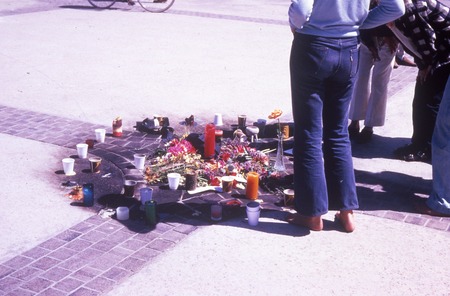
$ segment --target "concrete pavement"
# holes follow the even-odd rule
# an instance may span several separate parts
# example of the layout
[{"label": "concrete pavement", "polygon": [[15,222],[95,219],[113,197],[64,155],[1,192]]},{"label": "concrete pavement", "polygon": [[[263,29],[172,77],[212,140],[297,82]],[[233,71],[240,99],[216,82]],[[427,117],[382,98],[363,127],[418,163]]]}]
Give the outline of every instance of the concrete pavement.
[{"label": "concrete pavement", "polygon": [[[117,240],[124,231],[111,221],[98,219],[93,212],[71,206],[54,172],[60,169],[60,158],[73,154],[75,150],[44,139],[37,141],[23,138],[27,131],[13,133],[15,124],[23,130],[23,122],[2,122],[1,142],[3,146],[0,196],[4,203],[0,211],[3,221],[0,260],[0,295],[16,294],[79,295],[91,294],[130,295],[231,295],[235,294],[316,295],[448,295],[450,291],[447,284],[450,273],[450,257],[448,251],[450,219],[436,218],[415,214],[410,202],[411,196],[425,196],[430,188],[431,166],[424,163],[408,163],[392,159],[392,150],[408,141],[411,134],[410,109],[415,69],[401,67],[395,71],[390,87],[387,122],[384,128],[375,129],[376,136],[370,145],[353,147],[361,210],[357,216],[358,227],[354,234],[341,233],[333,221],[333,213],[327,214],[326,231],[314,233],[286,224],[280,212],[264,212],[260,225],[251,229],[241,217],[210,226],[162,223],[168,230],[158,230],[167,246],[144,245],[140,239],[123,237],[130,244]],[[4,113],[12,108],[31,112],[30,118],[40,114],[68,120],[62,127],[70,134],[70,121],[109,127],[112,119],[119,114],[125,119],[125,129],[131,130],[135,122],[156,113],[168,115],[174,123],[193,113],[204,122],[212,120],[212,113],[223,112],[225,122],[233,123],[237,114],[244,112],[252,119],[264,117],[275,107],[285,110],[285,119],[290,119],[289,82],[287,65],[291,35],[284,22],[288,1],[200,1],[177,1],[167,14],[151,14],[142,12],[139,7],[126,7],[110,11],[94,11],[77,2],[52,10],[0,17],[0,63],[5,66],[0,73],[1,93],[0,100]],[[109,226],[116,231],[110,234],[117,250],[103,264],[79,268],[91,272],[89,281],[78,272],[68,274],[71,250],[69,246],[51,245],[61,254],[37,263],[33,261],[39,250],[49,250],[49,244],[69,240],[62,233],[90,234],[91,243],[98,242],[94,234],[105,233]],[[64,261],[59,275],[43,272],[44,264],[56,260]],[[11,272],[19,263],[30,266],[28,274]],[[104,270],[112,260],[126,256],[125,262]],[[34,133],[53,133],[57,128],[41,126]],[[40,283],[45,288],[33,290],[29,283]],[[105,250],[104,246],[95,248],[95,254]],[[130,268],[128,262],[136,264]]]}]

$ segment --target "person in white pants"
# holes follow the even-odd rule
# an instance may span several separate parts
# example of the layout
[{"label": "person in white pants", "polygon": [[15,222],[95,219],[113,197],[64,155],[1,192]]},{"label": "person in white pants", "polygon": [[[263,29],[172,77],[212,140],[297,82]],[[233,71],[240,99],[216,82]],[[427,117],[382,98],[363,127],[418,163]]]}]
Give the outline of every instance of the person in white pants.
[{"label": "person in white pants", "polygon": [[[388,86],[394,65],[398,42],[389,29],[385,25],[371,30],[362,30],[361,35],[363,43],[361,44],[359,70],[354,90],[349,112],[349,119],[352,121],[349,126],[349,134],[351,139],[355,139],[361,143],[365,143],[371,140],[373,133],[373,127],[378,126],[384,126],[385,120],[388,92]],[[360,133],[359,120],[364,120],[364,127]],[[366,36],[363,39],[365,32]]]}]

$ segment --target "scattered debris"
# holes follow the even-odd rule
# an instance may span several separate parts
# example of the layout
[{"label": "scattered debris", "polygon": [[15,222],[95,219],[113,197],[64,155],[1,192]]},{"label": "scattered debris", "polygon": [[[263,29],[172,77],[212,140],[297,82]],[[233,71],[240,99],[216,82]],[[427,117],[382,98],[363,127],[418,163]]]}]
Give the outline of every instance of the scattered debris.
[{"label": "scattered debris", "polygon": [[105,219],[107,218],[111,218],[115,213],[115,210],[113,209],[107,208],[103,208],[105,209],[101,209],[98,213],[99,216]]}]

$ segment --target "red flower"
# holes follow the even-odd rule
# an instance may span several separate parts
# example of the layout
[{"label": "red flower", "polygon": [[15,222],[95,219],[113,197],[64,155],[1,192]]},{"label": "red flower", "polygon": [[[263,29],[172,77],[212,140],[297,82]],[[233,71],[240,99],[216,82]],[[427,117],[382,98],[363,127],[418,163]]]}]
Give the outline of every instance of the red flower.
[{"label": "red flower", "polygon": [[228,160],[231,156],[232,155],[228,152],[225,152],[221,154],[221,157],[224,162],[227,162]]},{"label": "red flower", "polygon": [[215,177],[211,180],[210,181],[210,185],[213,186],[220,186],[220,182],[219,178]]}]

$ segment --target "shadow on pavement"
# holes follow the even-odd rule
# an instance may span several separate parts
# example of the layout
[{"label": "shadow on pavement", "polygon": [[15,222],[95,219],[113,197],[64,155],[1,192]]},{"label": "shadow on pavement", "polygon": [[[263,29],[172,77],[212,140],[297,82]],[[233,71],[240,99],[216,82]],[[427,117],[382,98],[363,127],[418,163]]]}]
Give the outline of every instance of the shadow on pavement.
[{"label": "shadow on pavement", "polygon": [[428,195],[431,189],[432,181],[417,177],[401,173],[388,171],[376,173],[355,170],[355,174],[357,183],[357,191],[360,202],[360,210],[365,211],[387,210],[403,212],[416,213],[412,203],[413,199],[421,195]]},{"label": "shadow on pavement", "polygon": [[[108,194],[103,196],[98,200],[99,204],[113,209],[118,206],[126,206],[130,208],[130,219],[125,221],[118,221],[134,233],[145,233],[153,231],[158,232],[160,227],[164,228],[164,224],[181,224],[195,227],[216,225],[246,228],[267,233],[300,237],[311,233],[308,229],[292,225],[285,222],[286,211],[281,208],[267,208],[262,210],[259,224],[255,227],[249,226],[247,222],[245,206],[231,207],[224,206],[222,212],[222,220],[218,222],[210,221],[211,214],[210,209],[215,200],[189,199],[182,202],[175,198],[175,193],[169,190],[164,190],[164,201],[160,199],[157,205],[157,214],[159,223],[154,227],[147,224],[139,201],[133,198],[126,198],[121,194]],[[400,173],[388,171],[377,173],[355,170],[357,185],[357,191],[360,203],[359,211],[371,212],[384,211],[390,211],[408,213],[416,213],[413,202],[416,197],[428,195],[431,185],[431,180]],[[339,223],[324,218],[324,231],[344,231]],[[115,216],[110,217],[116,220]]]},{"label": "shadow on pavement", "polygon": [[[65,5],[59,6],[59,8],[66,9],[71,9],[88,10],[99,10],[97,11],[105,10],[104,8],[98,8],[91,6],[88,2],[87,5]],[[122,10],[121,9],[121,8],[112,6],[114,7],[106,8],[106,10]]]},{"label": "shadow on pavement", "polygon": [[400,147],[410,144],[411,140],[410,138],[397,138],[385,137],[374,134],[371,141],[368,143],[359,143],[355,140],[352,141],[352,153],[353,157],[364,159],[379,158],[392,159],[396,159],[394,156],[394,150]]},{"label": "shadow on pavement", "polygon": [[282,211],[270,210],[262,210],[261,212],[259,221],[257,226],[250,226],[247,221],[245,212],[245,208],[240,208],[240,214],[232,218],[225,216],[223,220],[216,223],[216,225],[223,226],[244,228],[266,233],[285,235],[295,237],[300,237],[308,235],[311,231],[303,227],[300,227],[288,224],[285,220],[286,212]]}]

